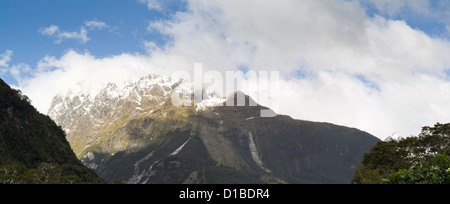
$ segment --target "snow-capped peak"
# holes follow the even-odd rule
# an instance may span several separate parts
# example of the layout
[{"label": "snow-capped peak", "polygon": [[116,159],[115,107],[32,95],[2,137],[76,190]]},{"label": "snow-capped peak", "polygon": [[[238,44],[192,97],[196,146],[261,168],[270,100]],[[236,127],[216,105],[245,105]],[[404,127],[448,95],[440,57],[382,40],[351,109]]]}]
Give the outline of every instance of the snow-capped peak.
[{"label": "snow-capped peak", "polygon": [[206,94],[206,98],[204,93],[203,98],[203,100],[199,103],[196,104],[197,108],[196,109],[197,111],[203,109],[205,109],[209,107],[222,106],[224,102],[226,102],[227,99],[214,94]]}]

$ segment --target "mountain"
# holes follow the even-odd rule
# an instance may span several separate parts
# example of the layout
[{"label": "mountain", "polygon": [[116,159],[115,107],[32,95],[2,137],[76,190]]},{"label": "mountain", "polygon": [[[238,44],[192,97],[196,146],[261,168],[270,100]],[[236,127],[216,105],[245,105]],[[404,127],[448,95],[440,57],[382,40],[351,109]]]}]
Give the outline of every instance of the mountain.
[{"label": "mountain", "polygon": [[[205,94],[206,98],[194,106],[173,106],[172,101],[172,93],[193,93],[191,84],[152,74],[143,78],[127,81],[121,84],[110,83],[97,93],[86,91],[73,91],[55,96],[49,111],[49,116],[66,131],[68,140],[77,156],[86,166],[95,170],[100,176],[108,181],[120,179],[128,183],[350,183],[354,173],[353,166],[361,161],[364,153],[369,151],[379,140],[370,134],[356,129],[325,123],[319,123],[292,119],[288,116],[279,115],[271,118],[259,118],[261,110],[269,109],[260,105],[250,106],[251,97],[239,92],[227,98],[221,98],[212,93]],[[245,106],[224,106],[227,100],[235,100],[239,97],[245,97]]]},{"label": "mountain", "polygon": [[95,172],[87,168],[77,159],[65,137],[65,133],[49,117],[38,113],[34,107],[30,105],[29,99],[18,91],[10,88],[4,81],[0,79],[0,183],[100,183],[104,182]]}]

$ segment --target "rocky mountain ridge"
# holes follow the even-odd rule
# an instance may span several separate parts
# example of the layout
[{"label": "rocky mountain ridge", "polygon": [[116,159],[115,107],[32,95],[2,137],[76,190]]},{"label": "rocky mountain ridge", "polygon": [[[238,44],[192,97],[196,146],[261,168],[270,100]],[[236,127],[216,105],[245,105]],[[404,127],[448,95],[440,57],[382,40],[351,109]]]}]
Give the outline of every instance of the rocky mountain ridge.
[{"label": "rocky mountain ridge", "polygon": [[[192,85],[154,74],[142,78],[128,81],[122,85],[110,83],[94,96],[86,92],[62,94],[55,97],[48,114],[66,131],[68,139],[77,156],[84,164],[93,169],[106,180],[122,179],[129,183],[198,183],[205,180],[211,183],[349,183],[353,175],[353,166],[362,160],[362,156],[379,140],[369,134],[355,129],[323,123],[295,120],[287,116],[278,116],[271,118],[260,118],[260,111],[268,109],[259,105],[249,106],[251,98],[240,92],[235,93],[234,97],[224,98],[218,97],[213,94],[205,94],[206,98],[194,106],[173,106],[172,101],[172,93],[192,92]],[[222,106],[227,100],[237,100],[238,96],[246,99],[246,106]]]}]

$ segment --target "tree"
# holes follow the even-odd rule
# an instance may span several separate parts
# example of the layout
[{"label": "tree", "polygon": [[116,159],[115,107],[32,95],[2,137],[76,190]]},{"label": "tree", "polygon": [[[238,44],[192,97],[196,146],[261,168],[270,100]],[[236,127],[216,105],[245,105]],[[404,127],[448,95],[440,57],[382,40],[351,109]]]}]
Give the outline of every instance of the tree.
[{"label": "tree", "polygon": [[59,164],[43,163],[36,168],[29,169],[22,165],[4,165],[0,166],[0,184],[70,184],[81,183],[81,179],[75,175],[66,175],[63,168]]},{"label": "tree", "polygon": [[390,184],[450,184],[450,158],[446,155],[443,154],[435,156],[432,162],[420,163],[415,165],[409,169],[402,170],[398,172],[394,173],[388,177],[385,181]]},{"label": "tree", "polygon": [[13,164],[15,165],[4,165],[0,166],[0,184],[23,184],[28,183],[28,179],[27,178],[23,176],[24,172],[27,170],[25,166],[21,165]]},{"label": "tree", "polygon": [[[450,156],[450,124],[442,124],[438,123],[433,127],[423,127],[420,136],[405,138],[398,141],[394,140],[384,141],[380,142],[371,148],[370,152],[365,154],[361,165],[355,168],[355,176],[352,182],[357,184],[370,183],[394,183],[398,181],[402,178],[406,178],[410,179],[415,176],[420,176],[422,173],[425,178],[427,174],[435,175],[436,171],[436,165],[432,162],[439,161],[443,161],[442,156]],[[441,173],[446,171],[446,169],[440,169]],[[430,182],[438,180],[427,180]]]}]

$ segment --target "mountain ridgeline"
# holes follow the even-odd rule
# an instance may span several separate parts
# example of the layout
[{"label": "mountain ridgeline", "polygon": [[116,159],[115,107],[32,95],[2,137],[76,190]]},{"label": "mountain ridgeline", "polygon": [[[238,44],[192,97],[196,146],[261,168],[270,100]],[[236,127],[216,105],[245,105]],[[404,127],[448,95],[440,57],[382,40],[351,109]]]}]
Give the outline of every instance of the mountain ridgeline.
[{"label": "mountain ridgeline", "polygon": [[[156,183],[350,183],[354,175],[354,166],[361,162],[364,153],[368,152],[379,140],[370,134],[356,129],[325,123],[319,123],[292,119],[288,116],[278,115],[271,118],[260,117],[260,111],[267,108],[259,105],[249,106],[250,97],[238,91],[233,97],[223,98],[208,93],[206,99],[195,106],[174,106],[171,99],[172,93],[192,92],[191,85],[173,81],[169,78],[157,75],[150,75],[139,79],[130,80],[121,85],[109,83],[99,92],[94,94],[87,91],[71,92],[55,96],[48,115],[66,131],[68,140],[77,156],[85,165],[94,170],[107,181],[122,180],[127,183],[151,184]],[[246,97],[246,106],[222,106],[227,100],[236,100],[238,97]]]},{"label": "mountain ridgeline", "polygon": [[31,183],[35,184],[46,183],[100,183],[104,182],[95,172],[87,168],[77,159],[65,137],[64,131],[55,124],[55,122],[48,117],[38,113],[34,107],[30,105],[30,100],[19,91],[10,88],[4,81],[0,79],[0,183],[7,184]]}]

